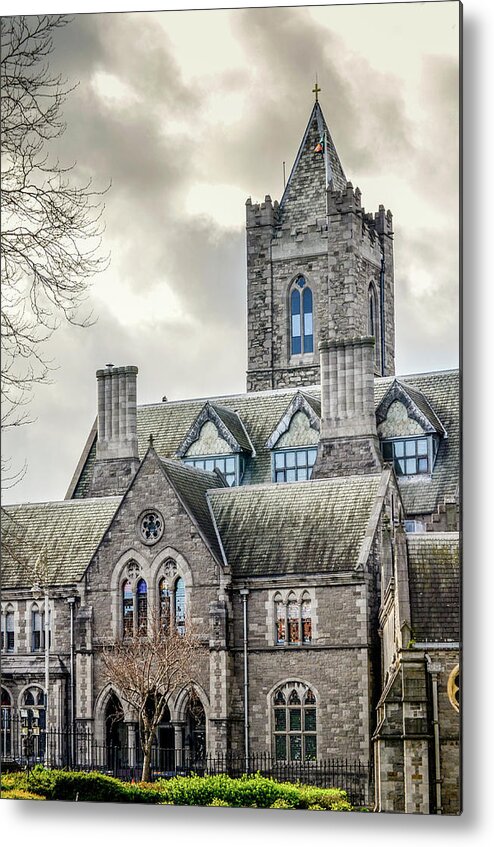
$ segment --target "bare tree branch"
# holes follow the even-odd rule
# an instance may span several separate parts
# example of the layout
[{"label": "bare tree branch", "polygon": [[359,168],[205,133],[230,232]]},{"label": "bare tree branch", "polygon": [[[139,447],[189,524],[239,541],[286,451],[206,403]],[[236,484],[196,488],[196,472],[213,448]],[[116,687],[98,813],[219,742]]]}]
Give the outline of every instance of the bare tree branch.
[{"label": "bare tree branch", "polygon": [[29,401],[35,384],[47,381],[52,365],[43,357],[42,346],[63,319],[85,327],[93,321],[90,312],[81,313],[81,307],[86,299],[89,279],[108,265],[108,258],[100,255],[103,221],[102,192],[94,191],[90,181],[78,186],[71,179],[74,165],[64,166],[55,158],[50,158],[49,145],[65,131],[61,108],[74,87],[50,70],[49,58],[53,50],[53,34],[71,21],[66,16],[13,16],[2,18],[0,70],[1,92],[1,257],[2,297],[0,325],[2,357],[2,427],[19,425],[29,421],[25,408]]},{"label": "bare tree branch", "polygon": [[205,654],[201,639],[190,621],[186,622],[184,634],[179,633],[175,627],[167,626],[150,610],[146,632],[118,640],[103,649],[103,659],[106,679],[113,685],[138,716],[143,754],[143,765],[142,780],[148,781],[152,744],[170,697],[185,689],[189,689],[190,699],[194,701],[193,683]]}]

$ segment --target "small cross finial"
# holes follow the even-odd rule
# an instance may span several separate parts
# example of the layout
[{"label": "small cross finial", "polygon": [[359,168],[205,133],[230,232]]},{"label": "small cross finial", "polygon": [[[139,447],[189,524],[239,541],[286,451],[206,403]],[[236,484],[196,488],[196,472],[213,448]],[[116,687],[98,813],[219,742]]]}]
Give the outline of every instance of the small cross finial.
[{"label": "small cross finial", "polygon": [[312,89],[312,93],[316,94],[315,95],[315,102],[318,102],[318,94],[320,93],[321,89],[318,85],[317,78],[316,76],[316,80],[314,88]]},{"label": "small cross finial", "polygon": [[149,446],[152,447],[154,446],[154,441],[153,434],[150,434],[149,437]]}]

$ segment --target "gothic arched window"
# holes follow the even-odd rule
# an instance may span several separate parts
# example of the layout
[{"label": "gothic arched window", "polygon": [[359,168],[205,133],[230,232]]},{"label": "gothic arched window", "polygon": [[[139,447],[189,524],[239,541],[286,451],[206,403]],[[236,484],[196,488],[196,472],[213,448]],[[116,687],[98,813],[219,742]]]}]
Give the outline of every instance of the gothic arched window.
[{"label": "gothic arched window", "polygon": [[46,726],[45,696],[42,689],[37,686],[32,686],[24,692],[21,705],[21,729],[23,738],[29,741],[31,746],[28,754],[37,759],[44,757],[46,741],[45,731]]},{"label": "gothic arched window", "polygon": [[127,580],[123,583],[122,590],[122,610],[123,632],[123,637],[132,637],[134,630],[134,599],[131,581]]},{"label": "gothic arched window", "polygon": [[313,316],[313,297],[311,288],[307,284],[304,276],[299,276],[296,280],[291,290],[290,297],[290,315],[291,355],[299,355],[305,353],[313,353],[314,349]]},{"label": "gothic arched window", "polygon": [[147,595],[147,584],[144,579],[140,579],[137,585],[137,630],[139,634],[145,634],[147,629],[147,606],[148,602]]},{"label": "gothic arched window", "polygon": [[37,604],[33,604],[31,612],[31,651],[36,652],[41,651],[44,647],[44,631],[43,622],[44,616],[41,612]]},{"label": "gothic arched window", "polygon": [[274,728],[274,750],[276,759],[286,761],[314,761],[317,756],[317,742],[316,699],[312,689],[302,683],[296,682],[288,682],[276,691],[273,698]]},{"label": "gothic arched window", "polygon": [[180,634],[184,634],[185,630],[185,608],[186,602],[185,583],[182,577],[178,577],[175,584],[174,609],[175,626]]},{"label": "gothic arched window", "polygon": [[380,357],[379,353],[380,335],[379,326],[380,326],[377,294],[374,285],[371,283],[368,290],[368,335],[375,338],[374,354],[375,368],[379,371]]},{"label": "gothic arched window", "polygon": [[160,625],[164,632],[169,631],[171,620],[171,607],[170,600],[171,598],[166,579],[164,576],[159,583],[159,599],[160,621]]}]

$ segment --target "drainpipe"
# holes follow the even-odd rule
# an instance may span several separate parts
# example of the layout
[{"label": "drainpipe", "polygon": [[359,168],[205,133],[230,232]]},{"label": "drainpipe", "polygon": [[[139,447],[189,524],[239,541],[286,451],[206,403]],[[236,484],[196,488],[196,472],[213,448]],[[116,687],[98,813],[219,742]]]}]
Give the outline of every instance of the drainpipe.
[{"label": "drainpipe", "polygon": [[70,597],[66,600],[70,608],[70,692],[70,759],[71,767],[74,767],[75,749],[75,683],[74,628],[74,617],[75,597]]},{"label": "drainpipe", "polygon": [[249,691],[248,668],[248,645],[247,622],[247,597],[250,591],[244,588],[239,591],[242,599],[243,609],[243,653],[244,675],[244,732],[245,760],[246,772],[249,773],[249,714],[248,710],[249,706]]},{"label": "drainpipe", "polygon": [[381,256],[380,283],[380,331],[381,375],[385,376],[385,324],[384,326],[385,318],[384,302],[385,294],[385,265],[384,248],[383,246]]},{"label": "drainpipe", "polygon": [[434,746],[435,780],[436,814],[442,816],[441,774],[440,747],[439,721],[438,700],[438,666],[433,664],[429,655],[426,655],[428,670],[431,675],[432,691],[433,724]]}]

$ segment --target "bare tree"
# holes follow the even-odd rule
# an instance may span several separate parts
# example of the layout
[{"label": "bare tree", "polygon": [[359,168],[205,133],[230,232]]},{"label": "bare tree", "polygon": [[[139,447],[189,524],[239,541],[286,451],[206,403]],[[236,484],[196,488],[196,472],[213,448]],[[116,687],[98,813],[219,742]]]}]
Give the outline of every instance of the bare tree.
[{"label": "bare tree", "polygon": [[48,59],[53,51],[53,34],[70,21],[64,16],[14,16],[1,18],[1,137],[2,155],[1,178],[1,263],[2,289],[1,319],[2,351],[2,427],[28,422],[26,405],[29,401],[34,383],[46,380],[50,364],[43,355],[42,344],[57,327],[61,318],[80,325],[88,325],[91,315],[80,316],[80,306],[86,295],[89,277],[107,266],[107,259],[99,254],[102,230],[101,192],[93,191],[90,181],[78,186],[72,182],[74,165],[64,166],[49,153],[50,142],[62,135],[65,129],[61,111],[67,95],[73,90],[61,76],[51,72]]},{"label": "bare tree", "polygon": [[150,780],[151,752],[156,733],[170,698],[187,688],[192,700],[194,696],[193,682],[205,654],[203,643],[189,620],[182,634],[173,626],[164,627],[158,615],[150,614],[145,631],[118,640],[111,646],[105,647],[102,654],[106,678],[118,691],[121,696],[138,715],[141,746],[143,754],[142,781]]}]

